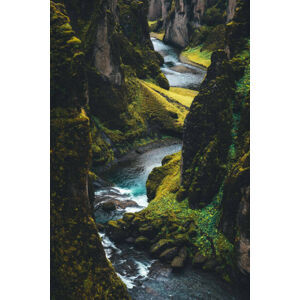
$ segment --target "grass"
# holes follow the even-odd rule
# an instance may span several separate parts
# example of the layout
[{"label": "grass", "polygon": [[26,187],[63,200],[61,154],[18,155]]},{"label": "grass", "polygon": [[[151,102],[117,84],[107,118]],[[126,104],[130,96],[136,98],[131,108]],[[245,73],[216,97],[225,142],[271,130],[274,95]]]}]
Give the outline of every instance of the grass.
[{"label": "grass", "polygon": [[[141,89],[143,97],[142,106],[143,112],[146,118],[154,122],[158,122],[165,130],[172,131],[181,132],[183,127],[184,121],[187,114],[188,110],[181,106],[174,103],[168,102],[166,98],[162,96],[148,85],[150,84],[140,80]],[[178,116],[175,118],[171,116],[177,115]]]},{"label": "grass", "polygon": [[210,66],[211,62],[211,54],[213,53],[206,50],[200,51],[202,47],[200,46],[194,48],[190,48],[186,50],[181,53],[182,56],[192,62],[203,66],[207,68]]},{"label": "grass", "polygon": [[183,88],[171,87],[170,90],[166,90],[148,81],[147,82],[143,81],[148,87],[173,100],[189,108],[193,100],[198,93],[197,91],[192,90]]},{"label": "grass", "polygon": [[153,25],[157,24],[157,20],[153,20],[155,21],[148,21],[148,26],[151,27]]},{"label": "grass", "polygon": [[212,202],[202,210],[194,210],[189,208],[188,200],[186,199],[180,203],[176,199],[176,193],[180,186],[180,172],[181,152],[172,155],[172,159],[167,164],[162,167],[164,170],[165,176],[157,189],[155,197],[143,211],[148,219],[155,220],[166,217],[179,225],[181,228],[187,220],[193,220],[199,230],[197,230],[197,236],[191,241],[203,255],[208,256],[212,255],[212,251],[211,244],[208,237],[212,239],[215,246],[217,256],[220,256],[227,259],[227,254],[233,252],[233,246],[218,229],[221,211],[220,208],[221,201],[223,194],[223,189],[222,187]]},{"label": "grass", "polygon": [[162,41],[164,37],[165,33],[165,32],[158,33],[154,32],[152,32],[151,31],[150,36],[160,40]]}]

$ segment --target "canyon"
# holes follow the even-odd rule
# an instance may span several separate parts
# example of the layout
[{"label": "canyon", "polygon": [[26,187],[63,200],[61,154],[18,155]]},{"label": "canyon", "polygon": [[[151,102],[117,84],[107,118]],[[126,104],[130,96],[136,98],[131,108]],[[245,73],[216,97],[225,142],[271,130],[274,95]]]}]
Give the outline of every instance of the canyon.
[{"label": "canyon", "polygon": [[[172,287],[173,299],[195,299],[197,293],[205,299],[249,299],[250,257],[250,181],[250,128],[249,124],[250,94],[250,59],[249,0],[239,0],[155,0],[147,1],[105,0],[79,1],[51,1],[51,244],[51,299],[141,299],[145,294],[147,299],[165,299],[167,288],[153,283],[154,278],[165,278]],[[177,273],[182,275],[182,283],[176,292]],[[197,288],[189,289],[184,286],[190,281]]]}]

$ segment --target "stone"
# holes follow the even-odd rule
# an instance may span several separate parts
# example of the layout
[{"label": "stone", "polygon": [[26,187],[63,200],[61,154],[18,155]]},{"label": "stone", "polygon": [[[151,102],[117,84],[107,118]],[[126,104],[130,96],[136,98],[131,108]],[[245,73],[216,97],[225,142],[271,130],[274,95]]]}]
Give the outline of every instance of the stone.
[{"label": "stone", "polygon": [[135,239],[135,245],[139,248],[145,249],[149,247],[150,243],[150,241],[147,237],[141,236]]},{"label": "stone", "polygon": [[164,251],[168,248],[174,245],[174,241],[166,239],[161,239],[155,244],[151,247],[150,252],[153,256],[157,257]]},{"label": "stone", "polygon": [[109,221],[107,224],[107,232],[110,238],[114,241],[119,242],[123,241],[127,238],[128,238],[130,233],[127,227],[125,222],[122,223],[120,219],[119,221]]},{"label": "stone", "polygon": [[145,225],[147,224],[143,225],[139,228],[139,232],[144,236],[149,238],[150,239],[154,238],[156,235],[157,231],[153,226],[149,225]]},{"label": "stone", "polygon": [[162,261],[169,262],[171,262],[178,252],[178,248],[176,247],[172,247],[174,248],[170,248],[162,252],[160,256],[159,257]]},{"label": "stone", "polygon": [[184,267],[184,259],[181,257],[177,256],[172,260],[171,265],[171,267],[176,270],[181,269]]},{"label": "stone", "polygon": [[203,255],[199,252],[197,252],[194,257],[192,262],[193,266],[198,267],[198,266],[202,266],[207,260],[207,257]]},{"label": "stone", "polygon": [[209,260],[204,264],[203,269],[207,271],[211,271],[215,269],[217,265],[217,263],[215,259],[211,259]]},{"label": "stone", "polygon": [[101,207],[104,211],[109,212],[116,210],[116,206],[114,202],[112,201],[108,201],[103,203],[102,202]]}]

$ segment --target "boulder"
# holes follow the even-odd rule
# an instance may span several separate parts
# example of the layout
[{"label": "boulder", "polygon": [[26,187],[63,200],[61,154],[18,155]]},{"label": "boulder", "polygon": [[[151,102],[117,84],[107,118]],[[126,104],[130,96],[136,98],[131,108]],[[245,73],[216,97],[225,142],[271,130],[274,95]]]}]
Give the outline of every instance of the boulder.
[{"label": "boulder", "polygon": [[215,259],[211,259],[209,260],[204,264],[203,269],[203,270],[210,271],[214,270],[217,266],[217,263]]},{"label": "boulder", "polygon": [[153,226],[145,224],[140,227],[139,228],[139,232],[144,236],[149,238],[150,239],[154,238],[156,235],[157,231]]},{"label": "boulder", "polygon": [[166,239],[161,239],[150,248],[150,253],[155,257],[159,257],[160,254],[167,249],[173,246],[175,241]]},{"label": "boulder", "polygon": [[123,216],[123,220],[126,222],[131,222],[134,218],[135,217],[134,213],[125,213]]},{"label": "boulder", "polygon": [[187,249],[186,247],[182,247],[179,252],[177,256],[172,260],[171,266],[175,271],[177,270],[181,270],[184,266],[184,264],[187,258]]},{"label": "boulder", "polygon": [[198,267],[198,266],[202,266],[207,260],[208,258],[200,253],[201,252],[197,252],[194,257],[192,262],[193,266]]},{"label": "boulder", "polygon": [[148,248],[150,244],[150,240],[146,237],[142,236],[139,236],[139,237],[135,239],[135,245],[139,248],[144,249]]},{"label": "boulder", "polygon": [[109,201],[105,202],[101,204],[101,208],[106,212],[110,212],[116,210],[116,206],[114,202],[112,201]]},{"label": "boulder", "polygon": [[109,221],[107,224],[107,233],[112,240],[118,242],[124,241],[125,239],[129,237],[129,231],[127,225],[124,221],[120,220],[118,221]]},{"label": "boulder", "polygon": [[178,252],[178,248],[176,247],[172,247],[174,248],[170,248],[164,251],[163,251],[159,257],[162,261],[169,262],[171,262],[174,258]]},{"label": "boulder", "polygon": [[173,270],[179,270],[183,268],[184,266],[184,261],[181,257],[177,256],[172,260],[171,264],[171,268],[172,266]]}]

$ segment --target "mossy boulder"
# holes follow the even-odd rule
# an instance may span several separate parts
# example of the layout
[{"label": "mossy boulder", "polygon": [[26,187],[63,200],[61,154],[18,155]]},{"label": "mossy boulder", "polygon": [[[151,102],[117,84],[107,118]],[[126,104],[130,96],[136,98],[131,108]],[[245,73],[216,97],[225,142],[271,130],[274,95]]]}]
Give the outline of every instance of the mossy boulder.
[{"label": "mossy boulder", "polygon": [[178,252],[178,248],[177,247],[173,247],[168,249],[167,249],[161,253],[159,257],[160,259],[161,260],[167,262],[171,262],[175,256],[176,256]]},{"label": "mossy boulder", "polygon": [[157,233],[157,229],[154,226],[145,224],[141,226],[138,230],[142,235],[147,237],[151,239],[155,237]]},{"label": "mossy boulder", "polygon": [[177,270],[181,270],[184,266],[188,256],[187,249],[186,247],[182,247],[179,251],[178,255],[172,260],[171,264],[172,268],[176,271]]},{"label": "mossy boulder", "polygon": [[148,248],[150,245],[150,241],[147,237],[143,236],[140,236],[134,240],[136,241],[134,242],[137,247],[143,249],[148,249]]},{"label": "mossy boulder", "polygon": [[170,86],[168,81],[166,77],[163,73],[159,73],[161,74],[158,74],[156,78],[155,78],[159,86],[164,89],[169,90]]},{"label": "mossy boulder", "polygon": [[168,248],[172,247],[174,245],[174,241],[172,240],[165,239],[161,239],[150,248],[150,253],[155,257],[159,257],[160,254]]},{"label": "mossy boulder", "polygon": [[123,220],[128,223],[134,219],[135,215],[134,213],[125,213],[123,216]]},{"label": "mossy boulder", "polygon": [[123,241],[127,238],[129,237],[130,233],[129,233],[127,224],[124,222],[120,222],[123,220],[116,221],[112,221],[112,220],[107,223],[107,232],[111,239],[117,242],[119,242]]},{"label": "mossy boulder", "polygon": [[111,212],[115,210],[116,210],[116,206],[114,202],[112,201],[108,201],[103,203],[102,202],[101,207],[102,209],[107,212]]},{"label": "mossy boulder", "polygon": [[197,252],[193,258],[192,262],[193,266],[198,267],[202,266],[207,260],[209,258],[205,256],[200,252]]},{"label": "mossy boulder", "polygon": [[184,265],[184,259],[181,257],[177,256],[172,260],[171,265],[171,267],[175,270],[179,270],[183,269]]}]

